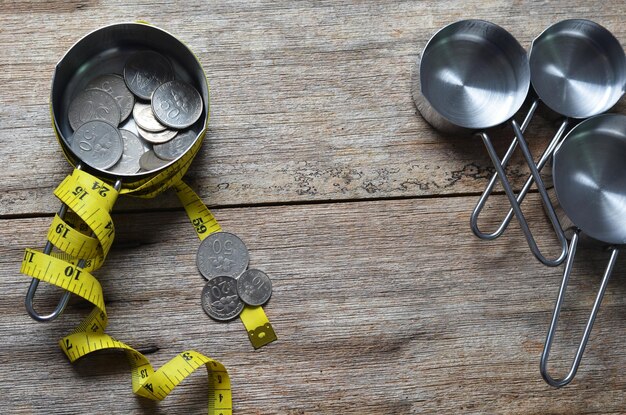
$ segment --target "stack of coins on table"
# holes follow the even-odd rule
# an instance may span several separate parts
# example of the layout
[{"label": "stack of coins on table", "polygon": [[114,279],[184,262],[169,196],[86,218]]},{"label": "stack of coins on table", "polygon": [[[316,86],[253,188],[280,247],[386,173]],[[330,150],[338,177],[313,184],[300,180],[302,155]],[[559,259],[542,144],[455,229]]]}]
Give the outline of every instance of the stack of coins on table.
[{"label": "stack of coins on table", "polygon": [[83,161],[91,166],[119,174],[132,174],[159,169],[182,155],[195,141],[197,134],[189,128],[200,118],[203,110],[203,103],[200,93],[191,85],[175,78],[175,72],[169,60],[162,55],[153,51],[139,51],[130,56],[125,63],[122,74],[103,74],[89,81],[85,89],[77,94],[71,102],[68,110],[70,126],[74,131],[69,144],[73,152]]},{"label": "stack of coins on table", "polygon": [[268,276],[262,271],[255,269],[247,269],[249,261],[248,251],[243,241],[235,235],[227,232],[216,232],[204,239],[200,245],[197,258],[197,265],[200,272],[208,281],[202,292],[202,306],[205,312],[212,318],[219,321],[227,321],[239,316],[245,305],[258,306],[264,305],[270,299],[272,292],[272,283]]}]

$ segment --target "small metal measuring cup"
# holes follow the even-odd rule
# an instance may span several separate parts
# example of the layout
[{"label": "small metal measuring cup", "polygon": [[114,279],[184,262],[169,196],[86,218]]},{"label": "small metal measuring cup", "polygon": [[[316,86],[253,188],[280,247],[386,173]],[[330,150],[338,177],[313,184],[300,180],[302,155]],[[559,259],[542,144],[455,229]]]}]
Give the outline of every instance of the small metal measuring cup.
[{"label": "small metal measuring cup", "polygon": [[[561,228],[520,127],[512,118],[525,101],[530,87],[530,70],[527,53],[512,35],[504,29],[490,22],[472,19],[455,22],[441,29],[429,40],[418,61],[413,76],[413,98],[422,117],[435,128],[444,132],[477,134],[481,137],[495,168],[532,253],[544,264],[554,266],[560,264],[567,255],[567,241]],[[562,247],[561,255],[553,260],[545,258],[539,250],[511,186],[504,173],[504,164],[499,158],[485,130],[503,123],[509,120],[538,188],[552,225]]]},{"label": "small metal measuring cup", "polygon": [[[183,162],[184,157],[189,154],[196,155],[206,132],[209,113],[209,89],[207,79],[200,63],[191,50],[170,33],[149,24],[137,22],[115,24],[98,29],[88,34],[71,47],[56,66],[52,82],[50,105],[54,129],[67,159],[77,169],[84,169],[100,178],[112,181],[116,190],[122,189],[128,193],[143,191],[142,187],[151,185],[149,181],[156,178],[163,178],[164,173],[169,171],[183,173],[190,166],[188,161]],[[126,61],[133,53],[144,50],[155,51],[168,58],[173,67],[176,78],[193,85],[199,92],[203,101],[203,109],[199,120],[189,128],[197,135],[192,145],[179,157],[152,171],[133,174],[114,173],[88,165],[81,160],[72,150],[70,144],[73,132],[68,119],[69,106],[74,96],[85,88],[89,81],[99,75],[111,73],[121,74]],[[34,308],[33,299],[39,283],[38,279],[33,278],[26,295],[25,306],[30,316],[37,321],[50,321],[59,316],[67,304],[71,293],[66,291],[53,312],[46,315],[39,314]],[[43,252],[48,255],[54,246],[48,240]],[[62,219],[68,208],[63,204],[58,213]],[[146,192],[154,190],[158,183],[146,188]],[[125,128],[134,121],[129,120],[119,128]],[[85,267],[85,262],[80,260],[77,267]]]},{"label": "small metal measuring cup", "polygon": [[[623,95],[626,83],[626,57],[620,43],[607,29],[592,21],[583,19],[572,19],[561,21],[545,29],[531,44],[529,55],[531,83],[538,97],[532,101],[530,112],[531,116],[540,101],[553,111],[565,117],[556,133],[537,163],[537,169],[541,171],[552,155],[555,148],[569,127],[572,119],[584,119],[605,112],[615,105]],[[485,233],[479,229],[478,218],[499,177],[497,172],[491,179],[473,211],[470,220],[472,230],[480,239],[491,240],[501,236],[512,219],[514,212],[511,208],[505,218],[493,233]],[[520,205],[533,183],[533,176],[527,179],[517,197],[517,201]],[[517,139],[514,139],[502,160],[503,166],[507,164],[517,147]]]},{"label": "small metal measuring cup", "polygon": [[[575,227],[569,246],[569,252],[557,300],[541,358],[540,368],[542,376],[548,384],[560,388],[571,382],[575,375],[581,360],[606,288],[618,255],[619,246],[626,243],[626,115],[607,114],[594,117],[584,121],[572,129],[556,149],[553,158],[553,174],[554,186],[559,203]],[[548,359],[560,312],[573,264],[579,237],[581,232],[608,247],[610,257],[580,343],[570,370],[563,379],[555,379],[548,374]]]}]

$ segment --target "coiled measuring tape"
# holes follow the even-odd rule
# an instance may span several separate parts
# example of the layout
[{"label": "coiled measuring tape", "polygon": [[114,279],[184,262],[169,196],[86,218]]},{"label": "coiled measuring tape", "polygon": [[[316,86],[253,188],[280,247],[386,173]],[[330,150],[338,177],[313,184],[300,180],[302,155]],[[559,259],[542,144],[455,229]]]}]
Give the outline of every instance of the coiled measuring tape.
[{"label": "coiled measuring tape", "polygon": [[[102,266],[114,240],[115,229],[110,212],[120,192],[104,181],[84,171],[76,169],[71,175],[67,176],[53,193],[73,212],[64,218],[55,215],[48,233],[48,240],[60,251],[48,254],[32,249],[26,249],[21,268],[22,273],[60,287],[81,297],[93,304],[95,308],[73,332],[59,341],[59,345],[71,362],[95,351],[106,349],[118,349],[124,351],[131,365],[133,393],[155,400],[162,400],[184,379],[203,364],[209,373],[209,415],[232,415],[232,398],[228,373],[221,363],[192,350],[181,353],[155,371],[145,356],[136,350],[104,333],[108,322],[101,285],[91,273]],[[152,197],[173,186],[198,236],[202,239],[214,232],[220,231],[221,227],[206,206],[193,190],[183,182],[182,178],[201,143],[201,138],[180,161],[154,178],[145,181],[134,188],[142,190],[137,196]],[[262,308],[247,306],[240,316],[254,347],[259,348],[277,339],[276,335]]]}]

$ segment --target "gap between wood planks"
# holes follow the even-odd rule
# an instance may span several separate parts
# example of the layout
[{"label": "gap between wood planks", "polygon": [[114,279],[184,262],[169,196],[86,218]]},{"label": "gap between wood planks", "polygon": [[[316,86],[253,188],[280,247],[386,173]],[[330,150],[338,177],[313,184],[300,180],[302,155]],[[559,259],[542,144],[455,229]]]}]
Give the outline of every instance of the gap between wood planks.
[{"label": "gap between wood planks", "polygon": [[[347,199],[335,199],[313,200],[274,202],[267,202],[240,204],[226,204],[218,206],[214,206],[206,205],[211,209],[221,210],[228,209],[253,208],[264,207],[293,206],[299,206],[329,204],[362,203],[384,201],[413,200],[419,200],[441,198],[451,198],[478,197],[483,193],[473,192],[461,192],[463,193],[445,194],[437,194],[413,196],[397,196]],[[131,210],[113,210],[112,214],[139,214],[165,212],[175,212],[185,210],[181,207],[174,207],[170,208],[162,208]],[[0,214],[0,220],[27,219],[45,217],[52,217],[57,213],[43,212],[36,212],[34,213],[10,214]],[[502,196],[506,194],[502,190],[492,192],[491,195],[498,196]],[[533,194],[538,193],[537,189],[531,189],[527,194]]]}]

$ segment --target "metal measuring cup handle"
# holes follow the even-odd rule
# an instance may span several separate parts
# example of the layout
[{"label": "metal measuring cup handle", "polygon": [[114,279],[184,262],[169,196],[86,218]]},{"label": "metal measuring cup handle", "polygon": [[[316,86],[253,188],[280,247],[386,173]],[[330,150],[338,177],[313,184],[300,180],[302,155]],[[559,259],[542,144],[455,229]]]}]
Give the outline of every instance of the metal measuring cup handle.
[{"label": "metal measuring cup handle", "polygon": [[538,170],[535,164],[523,134],[519,125],[515,120],[511,120],[511,124],[513,128],[518,144],[531,171],[531,176],[534,180],[538,189],[550,221],[561,246],[561,253],[556,259],[547,259],[540,251],[529,227],[521,208],[520,202],[517,199],[504,171],[503,163],[499,158],[486,132],[475,133],[481,137],[493,164],[497,174],[500,178],[503,187],[511,205],[512,210],[517,218],[532,253],[539,261],[548,266],[558,266],[566,259],[568,250],[567,240],[562,229]]},{"label": "metal measuring cup handle", "polygon": [[557,379],[553,378],[548,372],[548,361],[557,326],[558,320],[572,268],[579,238],[580,229],[576,229],[572,237],[569,248],[569,252],[564,271],[562,281],[544,346],[540,362],[540,371],[543,378],[549,385],[559,388],[569,384],[575,376],[579,366],[601,303],[618,256],[619,249],[615,247],[610,248],[611,254],[607,265],[595,300],[584,330],[582,338],[579,344],[573,361],[569,371],[563,378]]},{"label": "metal measuring cup handle", "polygon": [[[491,178],[487,186],[481,195],[470,217],[470,226],[474,234],[479,238],[485,240],[493,240],[501,236],[509,225],[514,215],[514,210],[511,208],[496,230],[490,233],[482,231],[478,224],[479,217],[500,176],[497,171]],[[559,144],[570,124],[570,119],[566,118],[562,123],[554,136],[542,154],[536,165],[539,172],[543,169],[552,156],[554,150]],[[539,100],[535,99],[531,104],[528,112],[521,125],[521,131],[524,132],[531,120],[539,104]],[[517,203],[521,204],[534,182],[534,178],[531,174],[527,179],[517,196]],[[502,167],[505,168],[517,147],[518,141],[516,136],[502,159]]]},{"label": "metal measuring cup handle", "polygon": [[[55,319],[61,315],[68,303],[71,296],[71,291],[66,291],[64,292],[55,309],[49,314],[42,315],[35,310],[34,305],[34,297],[40,281],[36,278],[32,278],[25,299],[25,306],[28,313],[34,320],[41,322],[48,322]],[[62,219],[63,219],[69,207],[63,203],[57,214]],[[52,252],[53,244],[48,240],[44,248],[43,253],[48,255]],[[113,186],[117,192],[121,189],[122,182],[118,179]],[[84,259],[80,259],[77,265],[78,268],[83,268],[87,262]],[[83,165],[79,162],[74,169],[81,170]]]}]

